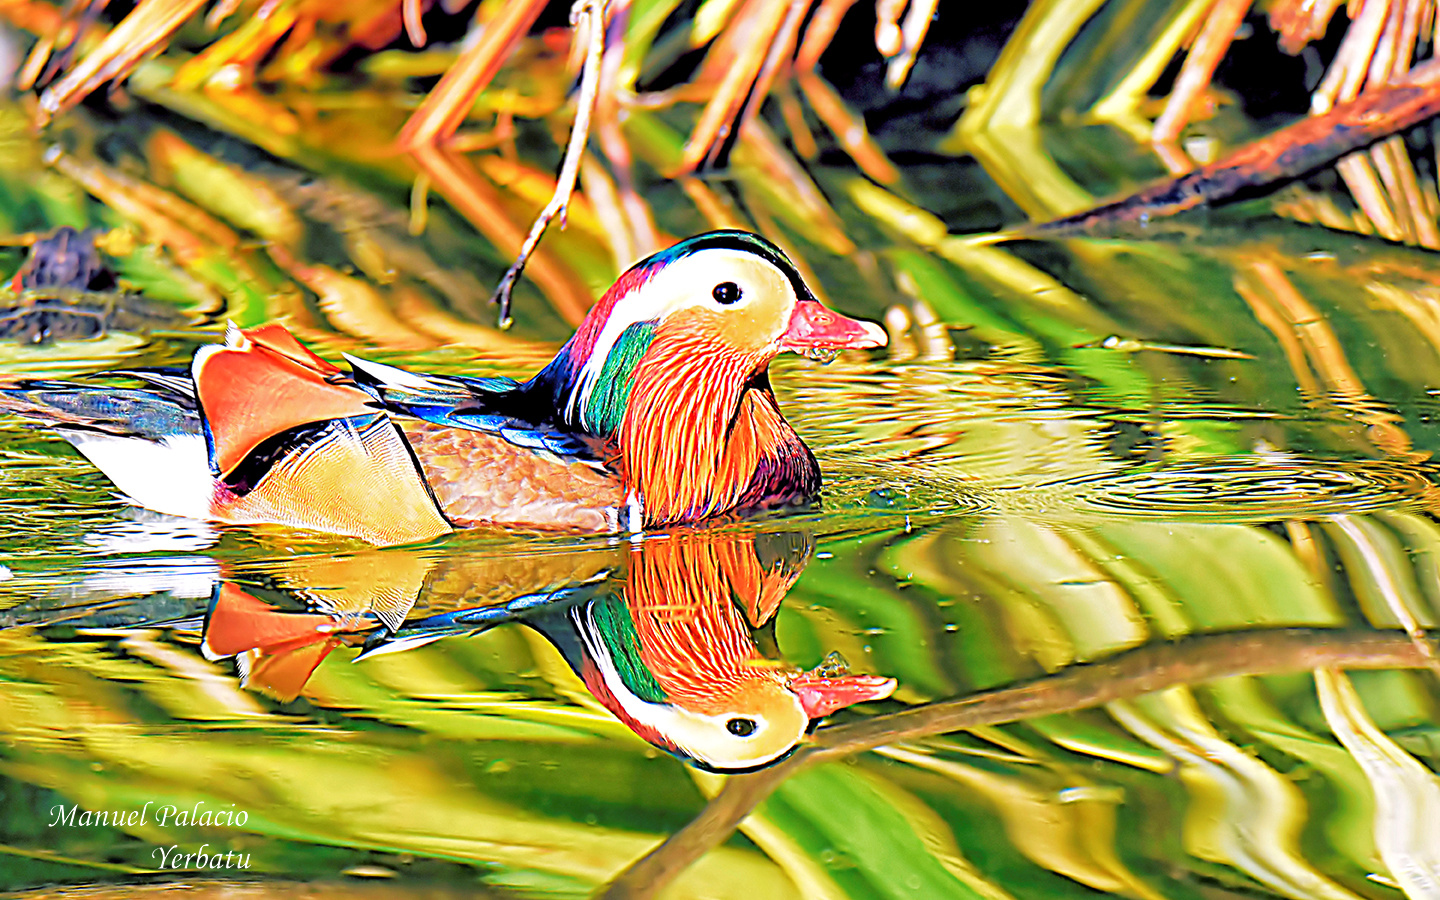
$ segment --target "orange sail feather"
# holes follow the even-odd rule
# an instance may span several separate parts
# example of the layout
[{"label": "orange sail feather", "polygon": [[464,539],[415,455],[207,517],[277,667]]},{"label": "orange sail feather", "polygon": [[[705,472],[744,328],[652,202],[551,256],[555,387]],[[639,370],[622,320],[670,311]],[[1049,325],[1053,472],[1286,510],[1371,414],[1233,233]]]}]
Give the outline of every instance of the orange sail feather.
[{"label": "orange sail feather", "polygon": [[196,355],[192,368],[196,394],[210,432],[212,469],[223,478],[262,442],[293,427],[374,412],[372,397],[353,385],[337,382],[340,370],[306,350],[281,326],[271,325],[245,332],[230,328],[224,345],[202,348]]}]

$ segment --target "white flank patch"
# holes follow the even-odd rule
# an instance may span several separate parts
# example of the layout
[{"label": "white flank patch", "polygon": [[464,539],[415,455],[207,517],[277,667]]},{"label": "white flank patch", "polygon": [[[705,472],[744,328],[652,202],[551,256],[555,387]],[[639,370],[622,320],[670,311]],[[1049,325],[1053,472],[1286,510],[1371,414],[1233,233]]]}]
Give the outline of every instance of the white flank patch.
[{"label": "white flank patch", "polygon": [[173,435],[156,442],[144,438],[71,431],[62,435],[136,504],[158,512],[202,520],[208,515],[215,482],[210,472],[206,445],[203,435]]},{"label": "white flank patch", "polygon": [[626,507],[627,515],[627,529],[632,533],[638,533],[642,531],[644,522],[642,505],[637,492],[633,491],[628,494]]}]

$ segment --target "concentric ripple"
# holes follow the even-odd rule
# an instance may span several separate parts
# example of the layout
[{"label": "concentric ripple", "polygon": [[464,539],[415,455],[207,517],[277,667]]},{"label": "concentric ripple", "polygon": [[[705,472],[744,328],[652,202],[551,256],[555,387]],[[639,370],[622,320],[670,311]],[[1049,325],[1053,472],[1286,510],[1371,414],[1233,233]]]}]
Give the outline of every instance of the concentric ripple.
[{"label": "concentric ripple", "polygon": [[1007,493],[1001,505],[1016,511],[1041,511],[1059,508],[1105,516],[1197,519],[1240,523],[1293,519],[1311,519],[1390,508],[1434,505],[1436,496],[1435,472],[1429,468],[1391,462],[1300,459],[1277,455],[1221,459],[1120,474],[1109,473],[1057,481]]}]

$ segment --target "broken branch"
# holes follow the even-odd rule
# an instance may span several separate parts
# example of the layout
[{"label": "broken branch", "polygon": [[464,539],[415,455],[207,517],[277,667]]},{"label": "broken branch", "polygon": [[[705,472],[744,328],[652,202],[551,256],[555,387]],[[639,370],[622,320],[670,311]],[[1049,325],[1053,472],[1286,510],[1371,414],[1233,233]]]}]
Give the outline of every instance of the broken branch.
[{"label": "broken branch", "polygon": [[1415,68],[1404,82],[1370,91],[1321,115],[1310,116],[1242,147],[1218,162],[1077,213],[1021,228],[1021,234],[1047,237],[1081,232],[1094,228],[1173,215],[1206,204],[1274,188],[1440,114],[1440,60],[1433,59]]}]

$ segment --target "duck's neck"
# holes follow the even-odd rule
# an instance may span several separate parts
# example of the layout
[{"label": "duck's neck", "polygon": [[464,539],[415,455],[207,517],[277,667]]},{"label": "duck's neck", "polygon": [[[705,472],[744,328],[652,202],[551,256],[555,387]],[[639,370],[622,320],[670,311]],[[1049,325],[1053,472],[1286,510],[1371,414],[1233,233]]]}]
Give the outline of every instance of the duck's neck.
[{"label": "duck's neck", "polygon": [[625,411],[615,435],[623,472],[641,505],[647,526],[692,521],[735,510],[802,502],[812,498],[819,488],[819,470],[812,454],[782,416],[760,361],[734,354],[719,346],[700,346],[700,340],[668,342],[662,351],[649,353],[636,368]]}]

